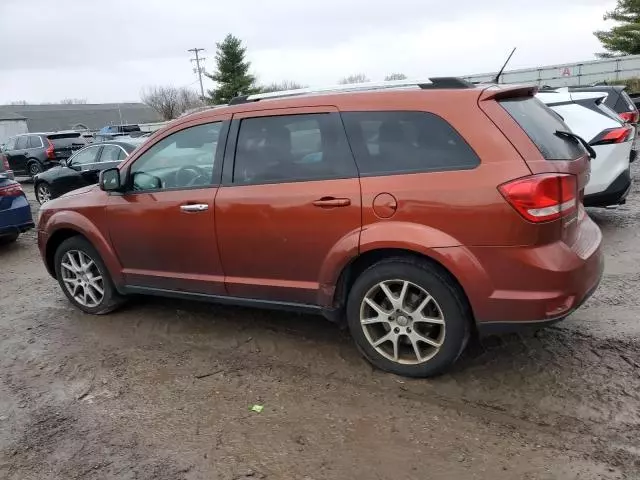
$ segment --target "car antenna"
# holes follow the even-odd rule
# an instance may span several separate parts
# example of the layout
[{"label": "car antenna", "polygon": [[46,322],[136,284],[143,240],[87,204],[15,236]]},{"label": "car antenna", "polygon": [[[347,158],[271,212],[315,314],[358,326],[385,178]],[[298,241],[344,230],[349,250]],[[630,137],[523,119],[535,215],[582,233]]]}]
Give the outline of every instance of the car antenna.
[{"label": "car antenna", "polygon": [[498,84],[499,82],[500,77],[502,74],[508,63],[515,52],[516,51],[516,47],[514,47],[507,59],[500,70],[494,78],[494,83]]}]

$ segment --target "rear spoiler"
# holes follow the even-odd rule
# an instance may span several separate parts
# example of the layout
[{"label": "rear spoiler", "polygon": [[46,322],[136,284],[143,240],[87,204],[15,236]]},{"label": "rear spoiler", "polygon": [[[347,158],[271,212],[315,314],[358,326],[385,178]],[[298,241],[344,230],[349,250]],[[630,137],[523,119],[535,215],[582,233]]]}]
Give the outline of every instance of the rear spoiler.
[{"label": "rear spoiler", "polygon": [[478,101],[495,100],[501,100],[509,98],[528,97],[534,96],[538,91],[538,87],[534,85],[516,85],[512,86],[492,85],[486,88],[481,94]]}]

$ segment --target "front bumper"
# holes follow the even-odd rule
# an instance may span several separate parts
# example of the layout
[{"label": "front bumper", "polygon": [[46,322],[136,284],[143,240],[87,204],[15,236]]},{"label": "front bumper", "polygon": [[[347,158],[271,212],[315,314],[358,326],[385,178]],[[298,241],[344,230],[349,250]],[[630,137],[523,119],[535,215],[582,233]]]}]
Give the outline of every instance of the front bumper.
[{"label": "front bumper", "polygon": [[626,198],[631,188],[632,181],[631,178],[630,169],[627,169],[620,174],[611,184],[607,189],[601,192],[588,195],[585,195],[584,201],[584,205],[588,207],[604,207],[614,205],[624,204],[626,202]]}]

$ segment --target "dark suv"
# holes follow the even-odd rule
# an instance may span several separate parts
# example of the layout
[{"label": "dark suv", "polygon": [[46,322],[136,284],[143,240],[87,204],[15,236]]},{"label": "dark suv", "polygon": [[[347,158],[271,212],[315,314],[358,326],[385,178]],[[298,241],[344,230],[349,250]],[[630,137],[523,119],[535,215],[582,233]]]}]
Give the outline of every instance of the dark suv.
[{"label": "dark suv", "polygon": [[86,313],[103,314],[118,308],[129,294],[146,294],[315,313],[346,324],[361,352],[376,366],[401,375],[426,376],[442,372],[460,356],[472,332],[493,332],[552,323],[572,313],[598,286],[603,266],[600,229],[586,214],[581,201],[589,176],[589,152],[561,119],[535,97],[535,87],[475,86],[450,77],[423,83],[400,82],[332,87],[332,91],[297,91],[237,98],[228,106],[184,116],[160,130],[117,167],[101,172],[99,185],[85,187],[42,205],[37,238],[44,263],[72,304]]},{"label": "dark suv", "polygon": [[5,144],[2,151],[15,175],[27,175],[32,177],[54,166],[59,165],[60,161],[69,158],[74,151],[87,145],[80,132],[59,132],[57,133],[35,133],[23,134],[9,138]]}]

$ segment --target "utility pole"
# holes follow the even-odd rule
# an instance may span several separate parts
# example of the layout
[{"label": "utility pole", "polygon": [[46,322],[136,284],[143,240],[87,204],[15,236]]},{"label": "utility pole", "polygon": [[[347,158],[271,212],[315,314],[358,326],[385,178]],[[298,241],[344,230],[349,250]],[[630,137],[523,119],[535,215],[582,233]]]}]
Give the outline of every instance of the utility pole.
[{"label": "utility pole", "polygon": [[201,93],[201,98],[204,102],[204,92],[202,80],[202,74],[203,68],[200,67],[200,62],[206,59],[203,57],[199,57],[199,52],[205,50],[202,48],[195,48],[187,50],[194,53],[196,57],[191,59],[191,62],[195,62],[199,80]]}]

